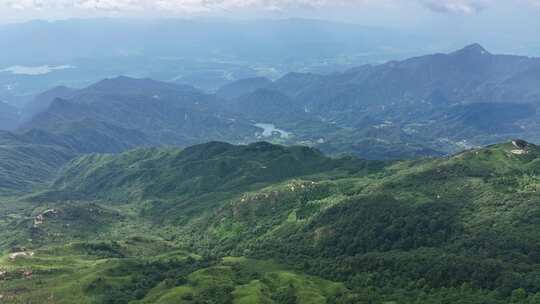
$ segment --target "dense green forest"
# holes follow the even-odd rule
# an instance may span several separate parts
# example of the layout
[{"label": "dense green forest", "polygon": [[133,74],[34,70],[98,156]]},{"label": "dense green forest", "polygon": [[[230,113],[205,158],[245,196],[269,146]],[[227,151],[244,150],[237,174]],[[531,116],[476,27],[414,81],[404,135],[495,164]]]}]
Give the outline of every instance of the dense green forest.
[{"label": "dense green forest", "polygon": [[384,303],[472,303],[499,304],[513,303],[540,304],[540,148],[531,144],[505,143],[467,151],[448,157],[403,161],[367,161],[352,157],[330,158],[316,150],[305,147],[286,147],[263,143],[239,146],[213,142],[184,149],[166,148],[137,149],[120,154],[92,154],[73,159],[53,176],[43,176],[50,181],[47,185],[22,184],[16,195],[7,192],[0,201],[0,302],[11,303]]}]

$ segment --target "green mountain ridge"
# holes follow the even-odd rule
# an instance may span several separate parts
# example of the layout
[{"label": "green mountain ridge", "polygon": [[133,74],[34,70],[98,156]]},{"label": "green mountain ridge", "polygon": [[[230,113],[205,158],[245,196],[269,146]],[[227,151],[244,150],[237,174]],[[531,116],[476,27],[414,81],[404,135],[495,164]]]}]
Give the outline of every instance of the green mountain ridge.
[{"label": "green mountain ridge", "polygon": [[[216,142],[180,149],[138,149],[119,154],[94,154],[77,158],[64,167],[49,189],[19,200],[8,200],[0,206],[0,246],[6,254],[0,261],[0,293],[16,303],[22,301],[49,303],[107,303],[538,303],[540,270],[540,219],[539,181],[540,147],[520,141],[466,151],[450,157],[388,162],[360,160],[352,157],[328,158],[316,150],[304,147],[286,147],[263,143],[240,146]],[[9,252],[22,255],[11,260]]]},{"label": "green mountain ridge", "polygon": [[75,194],[86,199],[98,198],[112,200],[138,200],[152,198],[168,199],[180,197],[194,197],[213,192],[236,192],[247,187],[269,184],[297,176],[329,172],[347,169],[347,165],[357,167],[366,161],[350,158],[332,159],[311,148],[298,146],[288,147],[278,146],[263,142],[240,146],[219,142],[213,142],[190,147],[182,150],[177,148],[161,148],[137,149],[117,155],[94,154],[75,159],[64,168],[51,188],[59,190],[56,194],[69,196]]},{"label": "green mountain ridge", "polygon": [[18,195],[31,193],[40,187],[44,187],[55,178],[59,170],[72,159],[83,154],[95,152],[104,153],[118,153],[132,148],[148,146],[148,139],[139,132],[104,123],[88,120],[76,122],[61,125],[54,133],[39,129],[34,129],[21,133],[0,132],[0,195],[12,194]]}]

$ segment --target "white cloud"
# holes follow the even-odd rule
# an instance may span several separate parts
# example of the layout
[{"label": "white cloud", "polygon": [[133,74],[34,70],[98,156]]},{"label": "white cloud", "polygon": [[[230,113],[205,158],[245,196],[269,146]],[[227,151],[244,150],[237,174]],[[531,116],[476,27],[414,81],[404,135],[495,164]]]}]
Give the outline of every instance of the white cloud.
[{"label": "white cloud", "polygon": [[428,8],[432,10],[437,12],[457,14],[470,15],[476,14],[489,6],[490,2],[489,0],[422,0],[423,4]]},{"label": "white cloud", "polygon": [[49,74],[50,73],[57,70],[62,70],[76,68],[73,66],[67,65],[57,66],[53,66],[46,65],[42,66],[14,66],[4,69],[0,70],[0,72],[8,72],[15,75],[27,75],[32,76]]},{"label": "white cloud", "polygon": [[184,14],[226,12],[237,10],[283,11],[299,9],[310,10],[331,8],[364,9],[372,7],[402,7],[412,4],[419,3],[432,11],[455,14],[473,15],[492,5],[505,1],[511,1],[517,4],[522,3],[540,7],[540,0],[0,0],[0,8],[22,11],[27,10],[50,11],[54,10],[104,12],[137,13],[161,12],[171,14]]},{"label": "white cloud", "polygon": [[115,11],[158,11],[197,12],[242,9],[273,10],[282,10],[300,8],[317,8],[343,6],[351,6],[381,4],[388,4],[396,0],[287,0],[0,0],[0,7],[21,10],[34,9],[38,10],[43,9],[73,9]]}]

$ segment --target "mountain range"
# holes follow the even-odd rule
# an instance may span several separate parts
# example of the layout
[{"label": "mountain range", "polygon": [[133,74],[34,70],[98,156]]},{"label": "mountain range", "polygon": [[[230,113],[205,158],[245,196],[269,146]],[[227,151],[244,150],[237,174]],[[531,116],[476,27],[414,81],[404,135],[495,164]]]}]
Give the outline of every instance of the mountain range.
[{"label": "mountain range", "polygon": [[[57,87],[36,96],[23,111],[23,123],[19,125],[19,133],[34,129],[61,136],[75,136],[86,145],[82,152],[116,152],[140,146],[174,145],[183,147],[215,140],[243,143],[266,139],[275,143],[309,145],[330,154],[353,154],[370,159],[394,159],[429,156],[438,156],[457,152],[467,148],[489,144],[520,137],[533,142],[538,141],[539,118],[536,112],[540,102],[540,92],[535,84],[540,74],[540,59],[506,55],[493,55],[478,44],[474,44],[448,54],[435,54],[377,65],[366,65],[340,73],[329,74],[291,73],[274,81],[264,78],[250,78],[231,83],[211,94],[189,86],[144,79],[124,77],[110,78],[81,89]],[[89,142],[107,142],[106,146],[88,146]]]},{"label": "mountain range", "polygon": [[135,79],[124,77],[119,77],[112,79],[106,79],[87,88],[71,92],[69,98],[65,99],[57,98],[53,99],[46,110],[35,115],[28,124],[23,125],[23,129],[37,128],[54,132],[58,130],[66,129],[65,125],[87,120],[95,121],[112,125],[144,134],[148,140],[148,144],[185,145],[200,143],[211,138],[228,140],[241,139],[250,131],[254,132],[255,128],[223,115],[219,108],[219,103],[211,96],[191,87],[160,82],[147,79]]},{"label": "mountain range", "polygon": [[206,90],[215,90],[231,81],[249,77],[263,76],[275,79],[290,71],[330,72],[369,62],[375,62],[421,54],[429,50],[426,45],[436,49],[448,49],[450,42],[439,40],[430,44],[425,42],[432,40],[421,35],[404,35],[399,31],[353,24],[318,20],[295,19],[257,20],[226,20],[213,18],[132,20],[127,18],[82,19],[47,21],[33,21],[24,23],[0,25],[0,49],[4,50],[0,56],[0,99],[15,105],[24,105],[31,96],[55,86],[62,85],[80,88],[115,75],[128,75],[132,77],[153,79],[181,84],[190,84]]},{"label": "mountain range", "polygon": [[[478,44],[474,44],[448,54],[434,54],[401,61],[393,61],[380,65],[365,65],[342,73],[323,75],[291,73],[272,83],[261,81],[242,81],[223,88],[235,88],[238,104],[250,99],[260,113],[272,113],[268,100],[271,90],[275,99],[287,104],[288,113],[275,120],[306,141],[316,141],[320,136],[326,142],[316,146],[326,151],[332,151],[343,142],[340,136],[347,137],[347,151],[370,157],[354,146],[368,140],[389,144],[419,145],[443,153],[453,152],[468,146],[483,145],[516,137],[522,137],[533,141],[537,140],[539,118],[537,112],[540,102],[540,92],[537,85],[540,74],[540,59],[519,56],[493,55]],[[295,131],[294,121],[297,126],[299,112],[310,120],[315,121],[322,129],[335,128],[332,135],[322,132],[316,134],[304,133],[302,129]],[[252,119],[260,121],[265,119],[264,114],[256,116],[251,115]],[[253,83],[261,83],[260,87],[253,88]],[[287,97],[277,97],[279,92]]]},{"label": "mountain range", "polygon": [[492,54],[477,44],[449,54],[436,54],[373,66],[363,66],[338,74],[291,73],[280,79],[251,78],[229,84],[213,94],[186,85],[125,77],[108,78],[84,88],[57,87],[36,96],[23,112],[16,131],[0,131],[0,301],[10,303],[339,303],[444,303],[537,304],[540,300],[540,221],[539,179],[540,147],[528,141],[535,138],[538,88],[534,86],[538,59]]}]

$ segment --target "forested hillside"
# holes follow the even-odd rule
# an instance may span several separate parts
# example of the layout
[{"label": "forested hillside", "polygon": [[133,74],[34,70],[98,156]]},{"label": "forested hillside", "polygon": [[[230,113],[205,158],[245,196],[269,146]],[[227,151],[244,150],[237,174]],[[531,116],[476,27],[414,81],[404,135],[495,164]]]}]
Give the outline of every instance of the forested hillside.
[{"label": "forested hillside", "polygon": [[237,146],[217,142],[183,149],[139,149],[116,155],[89,155],[71,161],[47,189],[18,200],[8,199],[2,205],[1,242],[4,258],[0,260],[0,293],[8,302],[71,303],[75,299],[82,303],[420,303],[537,303],[540,299],[540,234],[540,203],[538,199],[540,148],[521,140],[468,151],[444,158],[392,162],[366,161],[350,157],[332,159],[311,148],[277,146],[265,143]]}]

